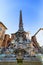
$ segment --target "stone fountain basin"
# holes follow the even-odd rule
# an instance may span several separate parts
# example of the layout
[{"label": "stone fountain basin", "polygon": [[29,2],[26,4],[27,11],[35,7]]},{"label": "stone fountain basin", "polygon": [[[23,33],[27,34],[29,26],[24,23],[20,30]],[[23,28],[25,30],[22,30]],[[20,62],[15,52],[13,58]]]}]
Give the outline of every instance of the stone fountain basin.
[{"label": "stone fountain basin", "polygon": [[[16,61],[16,56],[13,54],[0,54],[0,61],[9,61],[7,62],[12,61]],[[42,61],[43,63],[43,54],[36,54],[36,57],[24,57],[23,61],[37,61],[35,60],[39,61]]]},{"label": "stone fountain basin", "polygon": [[12,54],[0,54],[0,58],[7,57],[16,57],[16,55]]}]

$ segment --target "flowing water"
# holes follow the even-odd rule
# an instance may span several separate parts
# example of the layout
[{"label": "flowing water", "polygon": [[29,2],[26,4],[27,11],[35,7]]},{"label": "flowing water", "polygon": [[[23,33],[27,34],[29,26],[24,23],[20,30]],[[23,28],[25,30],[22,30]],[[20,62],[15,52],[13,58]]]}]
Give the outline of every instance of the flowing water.
[{"label": "flowing water", "polygon": [[[0,57],[0,65],[41,65],[40,62],[30,62],[29,59],[31,59],[27,57],[25,58],[24,58],[23,62],[20,62],[18,63],[15,56],[14,55],[12,56],[5,56],[5,54],[1,54]],[[42,64],[43,65],[43,54],[38,54],[37,57],[41,60]]]}]

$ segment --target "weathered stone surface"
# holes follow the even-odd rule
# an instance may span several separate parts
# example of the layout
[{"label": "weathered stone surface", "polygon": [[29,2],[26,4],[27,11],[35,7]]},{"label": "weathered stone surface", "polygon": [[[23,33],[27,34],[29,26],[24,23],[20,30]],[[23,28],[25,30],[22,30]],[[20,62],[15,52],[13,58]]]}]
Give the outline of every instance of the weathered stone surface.
[{"label": "weathered stone surface", "polygon": [[19,64],[20,63],[17,64],[17,62],[0,62],[0,65],[41,65],[43,64],[40,62],[32,62],[24,61],[23,63]]}]

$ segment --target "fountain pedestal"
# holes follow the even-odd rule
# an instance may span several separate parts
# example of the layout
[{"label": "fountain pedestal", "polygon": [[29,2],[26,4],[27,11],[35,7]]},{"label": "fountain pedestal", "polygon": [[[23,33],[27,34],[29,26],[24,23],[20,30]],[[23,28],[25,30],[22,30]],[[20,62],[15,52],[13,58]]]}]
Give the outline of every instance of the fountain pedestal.
[{"label": "fountain pedestal", "polygon": [[16,59],[17,59],[17,63],[23,63],[23,57],[24,56],[18,55]]}]

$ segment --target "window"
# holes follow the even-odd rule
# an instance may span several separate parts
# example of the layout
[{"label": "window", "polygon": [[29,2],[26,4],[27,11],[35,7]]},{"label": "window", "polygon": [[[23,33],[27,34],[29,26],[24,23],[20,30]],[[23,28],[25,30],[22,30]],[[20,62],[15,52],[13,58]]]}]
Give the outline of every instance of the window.
[{"label": "window", "polygon": [[5,32],[4,30],[2,34],[6,33]]},{"label": "window", "polygon": [[2,30],[1,26],[0,28],[0,32]]}]

